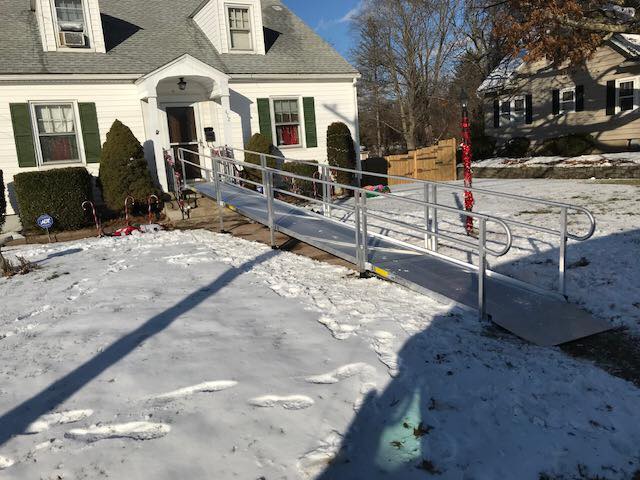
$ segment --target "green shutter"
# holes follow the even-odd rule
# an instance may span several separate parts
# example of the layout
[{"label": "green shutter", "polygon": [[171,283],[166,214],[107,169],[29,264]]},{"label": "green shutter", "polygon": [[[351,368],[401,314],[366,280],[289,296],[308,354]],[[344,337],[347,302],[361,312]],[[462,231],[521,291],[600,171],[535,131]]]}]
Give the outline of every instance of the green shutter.
[{"label": "green shutter", "polygon": [[270,102],[268,98],[257,98],[257,104],[259,121],[260,133],[269,139],[269,141],[273,142],[272,128],[270,106]]},{"label": "green shutter", "polygon": [[80,117],[81,128],[84,145],[86,159],[87,163],[99,163],[101,155],[101,144],[100,135],[97,118],[97,113],[95,103],[79,103],[78,105]]},{"label": "green shutter", "polygon": [[316,121],[315,106],[315,101],[313,97],[304,97],[303,101],[306,138],[306,148],[313,148],[318,146]]},{"label": "green shutter", "polygon": [[10,110],[14,133],[15,142],[17,153],[19,166],[23,168],[28,167],[36,167],[37,163],[33,132],[31,120],[29,104],[26,103],[22,104],[10,104]]}]

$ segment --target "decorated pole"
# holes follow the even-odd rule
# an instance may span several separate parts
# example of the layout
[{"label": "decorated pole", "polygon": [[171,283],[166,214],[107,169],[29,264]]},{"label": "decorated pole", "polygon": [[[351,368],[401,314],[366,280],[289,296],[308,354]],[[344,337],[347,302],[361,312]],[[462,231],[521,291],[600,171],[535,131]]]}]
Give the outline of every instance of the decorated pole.
[{"label": "decorated pole", "polygon": [[125,218],[126,226],[130,226],[129,205],[129,204],[134,205],[135,205],[135,199],[131,196],[127,196],[125,200],[125,205],[124,203],[125,211]]},{"label": "decorated pole", "polygon": [[[468,107],[468,97],[464,89],[461,94],[462,114],[462,121],[461,125],[462,131],[462,158],[464,166],[464,186],[468,189],[472,189],[473,175],[471,166],[472,156],[471,134]],[[465,190],[464,194],[465,200],[465,210],[469,212],[473,212],[474,202],[474,197],[471,190]],[[474,234],[474,224],[472,216],[467,216],[465,228],[468,235]]]},{"label": "decorated pole", "polygon": [[102,232],[100,222],[97,215],[94,203],[90,201],[85,201],[82,205],[83,211],[87,211],[89,206],[91,207],[94,220],[97,231],[98,238],[102,236]]},{"label": "decorated pole", "polygon": [[159,204],[159,200],[157,196],[153,194],[148,197],[148,223],[150,226],[153,222],[152,205],[157,205]]}]

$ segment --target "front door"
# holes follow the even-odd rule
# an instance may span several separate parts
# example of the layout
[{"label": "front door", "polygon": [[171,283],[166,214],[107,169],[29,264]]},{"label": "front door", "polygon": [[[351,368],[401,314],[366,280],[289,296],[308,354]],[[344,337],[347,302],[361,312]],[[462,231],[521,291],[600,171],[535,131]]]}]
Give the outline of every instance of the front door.
[{"label": "front door", "polygon": [[[183,158],[187,161],[199,165],[200,163],[200,157],[196,154],[199,150],[199,146],[196,121],[194,108],[191,106],[178,106],[174,107],[166,107],[167,114],[170,145],[173,151],[175,160],[179,159],[178,149],[181,148],[196,152],[192,154],[187,152],[183,152]],[[186,174],[187,180],[193,180],[202,178],[201,170],[194,166],[186,164]],[[181,169],[181,165],[176,166]]]}]

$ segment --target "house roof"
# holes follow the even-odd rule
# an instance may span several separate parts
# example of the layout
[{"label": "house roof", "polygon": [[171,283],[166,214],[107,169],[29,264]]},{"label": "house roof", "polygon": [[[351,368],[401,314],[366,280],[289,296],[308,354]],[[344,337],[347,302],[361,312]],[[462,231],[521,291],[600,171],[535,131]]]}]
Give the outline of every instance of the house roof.
[{"label": "house roof", "polygon": [[[477,91],[482,94],[495,92],[508,86],[509,82],[515,78],[522,67],[525,63],[524,58],[527,52],[523,51],[516,57],[510,56],[505,57],[498,66],[489,75],[482,83]],[[636,34],[614,34],[607,40],[630,60],[640,60],[640,35]]]},{"label": "house roof", "polygon": [[37,20],[27,0],[3,0],[3,14],[0,18],[0,74],[146,74],[187,53],[226,74],[357,74],[356,70],[336,51],[278,0],[262,0],[263,20],[268,51],[265,55],[219,54],[190,16],[201,4],[203,0],[156,0],[152,4],[138,0],[100,0],[103,27],[108,53],[72,52],[43,52]]}]

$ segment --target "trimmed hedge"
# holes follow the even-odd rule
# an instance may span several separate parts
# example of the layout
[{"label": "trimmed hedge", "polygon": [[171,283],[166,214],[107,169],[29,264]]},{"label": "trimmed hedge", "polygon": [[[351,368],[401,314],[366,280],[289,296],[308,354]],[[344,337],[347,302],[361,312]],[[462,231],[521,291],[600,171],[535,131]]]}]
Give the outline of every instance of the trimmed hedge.
[{"label": "trimmed hedge", "polygon": [[5,188],[3,178],[3,173],[0,169],[0,230],[4,224],[5,220],[6,210],[6,205]]},{"label": "trimmed hedge", "polygon": [[591,153],[595,147],[595,142],[593,138],[590,134],[571,134],[569,135],[545,140],[542,144],[536,151],[536,155],[547,156],[554,156],[573,157]]},{"label": "trimmed hedge", "polygon": [[[251,151],[268,155],[275,155],[275,148],[269,139],[261,133],[255,133],[250,139],[244,149]],[[244,177],[249,180],[260,183],[262,182],[262,172],[259,170],[251,168],[244,168]],[[245,156],[245,162],[261,166],[260,155],[247,153]],[[277,168],[277,159],[267,156],[266,161],[268,168]]]},{"label": "trimmed hedge", "polygon": [[529,152],[530,147],[531,143],[529,139],[525,137],[515,137],[506,142],[498,152],[498,156],[502,157],[515,158],[522,158],[526,156]]},{"label": "trimmed hedge", "polygon": [[[336,122],[329,126],[327,132],[327,156],[329,165],[344,168],[355,169],[356,163],[356,157],[355,146],[349,129],[347,125],[341,122]],[[350,172],[336,171],[336,178],[338,183],[349,185],[354,185],[354,174]]]},{"label": "trimmed hedge", "polygon": [[482,160],[494,157],[497,141],[496,137],[486,136],[479,136],[472,138],[472,151],[474,160]]},{"label": "trimmed hedge", "polygon": [[20,218],[24,229],[37,229],[36,221],[38,217],[46,213],[53,217],[55,224],[54,228],[61,230],[76,229],[83,228],[89,221],[82,207],[82,202],[92,199],[92,189],[91,174],[83,167],[72,167],[42,171],[21,173],[14,176],[14,184]]},{"label": "trimmed hedge", "polygon": [[386,175],[388,174],[388,161],[382,157],[370,157],[367,159],[362,161],[363,178],[362,179],[362,186],[375,186],[379,185],[388,186],[388,179],[384,177],[380,177],[372,175],[367,175],[368,172]]},{"label": "trimmed hedge", "polygon": [[[316,173],[318,173],[318,165],[314,165],[293,162],[289,163],[285,163],[282,167],[283,171],[307,177],[313,178]],[[281,176],[290,189],[295,184],[296,189],[295,193],[313,198],[314,196],[314,182],[285,176]],[[316,188],[318,192],[322,192],[322,186],[320,183],[316,183]]]},{"label": "trimmed hedge", "polygon": [[116,119],[107,135],[102,151],[99,176],[104,201],[109,210],[118,212],[123,211],[125,199],[129,195],[133,196],[137,204],[145,204],[149,196],[153,194],[159,195],[159,191],[155,186],[146,160],[145,160],[143,147],[128,127]]}]

